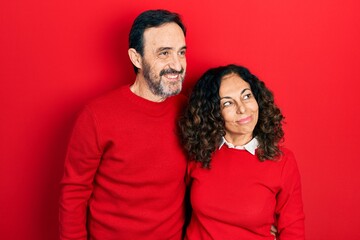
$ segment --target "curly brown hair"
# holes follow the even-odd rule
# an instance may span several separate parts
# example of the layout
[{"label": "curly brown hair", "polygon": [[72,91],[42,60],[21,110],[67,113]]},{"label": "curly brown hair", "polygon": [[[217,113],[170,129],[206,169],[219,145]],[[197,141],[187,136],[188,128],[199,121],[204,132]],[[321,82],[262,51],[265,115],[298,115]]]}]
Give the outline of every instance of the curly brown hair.
[{"label": "curly brown hair", "polygon": [[223,136],[225,136],[225,126],[223,118],[221,115],[219,90],[222,79],[226,76],[232,74],[236,74],[249,84],[252,92],[254,95],[259,107],[259,116],[258,121],[253,132],[253,136],[257,138],[259,145],[256,154],[260,161],[271,160],[275,160],[281,153],[279,146],[279,142],[283,139],[284,133],[282,127],[284,117],[279,109],[275,104],[272,92],[266,87],[264,82],[260,80],[246,68],[232,64],[210,69],[204,73],[195,85],[190,96],[188,105],[185,110],[179,121],[181,136],[184,147],[190,159],[201,162],[203,168],[210,168],[210,164],[212,155],[220,145]]}]

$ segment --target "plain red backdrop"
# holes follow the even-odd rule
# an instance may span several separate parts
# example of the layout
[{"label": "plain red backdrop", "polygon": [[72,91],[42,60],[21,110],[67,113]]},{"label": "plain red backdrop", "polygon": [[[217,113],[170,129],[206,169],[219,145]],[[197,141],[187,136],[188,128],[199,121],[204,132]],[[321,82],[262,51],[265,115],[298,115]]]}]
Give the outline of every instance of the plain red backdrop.
[{"label": "plain red backdrop", "polygon": [[207,68],[230,63],[242,64],[266,82],[276,95],[276,99],[286,117],[285,142],[296,154],[302,177],[304,202],[305,206],[307,240],[360,239],[360,160],[359,156],[360,120],[359,106],[360,58],[360,2],[355,0],[299,1],[224,0],[220,1],[154,0],[121,1],[117,0],[97,1],[68,1],[13,0],[0,2],[0,155],[0,238],[6,240],[50,240],[58,238],[58,206],[59,188],[67,142],[76,114],[87,101],[125,83],[132,82],[135,78],[127,53],[127,36],[133,19],[145,9],[164,8],[181,13],[188,28],[187,45],[188,72],[184,93],[188,92],[194,82]]}]

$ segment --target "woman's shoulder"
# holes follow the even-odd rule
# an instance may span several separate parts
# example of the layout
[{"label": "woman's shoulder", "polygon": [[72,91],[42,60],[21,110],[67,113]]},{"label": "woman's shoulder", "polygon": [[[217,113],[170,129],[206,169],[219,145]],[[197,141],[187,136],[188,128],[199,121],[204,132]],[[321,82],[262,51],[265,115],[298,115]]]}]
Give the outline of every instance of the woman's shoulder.
[{"label": "woman's shoulder", "polygon": [[283,174],[281,175],[293,175],[293,177],[298,175],[298,166],[296,158],[292,150],[289,149],[285,147],[281,147],[280,149],[282,153],[280,159],[280,164],[282,165],[281,169]]},{"label": "woman's shoulder", "polygon": [[285,156],[294,156],[294,155],[293,151],[285,146],[280,146],[279,148],[282,154],[280,155]]},{"label": "woman's shoulder", "polygon": [[296,166],[296,160],[294,152],[290,149],[284,146],[279,147],[279,148],[281,152],[279,159],[280,162],[282,162],[282,164],[295,164]]}]

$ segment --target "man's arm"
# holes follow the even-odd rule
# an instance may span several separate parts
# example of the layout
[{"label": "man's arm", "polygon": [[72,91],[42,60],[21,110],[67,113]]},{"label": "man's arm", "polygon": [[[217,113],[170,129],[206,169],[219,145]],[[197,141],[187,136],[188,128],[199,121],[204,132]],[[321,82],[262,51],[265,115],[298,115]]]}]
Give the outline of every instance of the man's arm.
[{"label": "man's arm", "polygon": [[73,131],[69,144],[65,161],[64,174],[61,183],[61,190],[59,216],[60,228],[60,239],[65,240],[69,239],[74,240],[87,240],[87,235],[86,223],[87,219],[87,209],[88,201],[93,190],[93,182],[95,174],[100,162],[101,154],[97,129],[97,123],[94,116],[89,108],[86,108],[79,116],[75,125]]}]

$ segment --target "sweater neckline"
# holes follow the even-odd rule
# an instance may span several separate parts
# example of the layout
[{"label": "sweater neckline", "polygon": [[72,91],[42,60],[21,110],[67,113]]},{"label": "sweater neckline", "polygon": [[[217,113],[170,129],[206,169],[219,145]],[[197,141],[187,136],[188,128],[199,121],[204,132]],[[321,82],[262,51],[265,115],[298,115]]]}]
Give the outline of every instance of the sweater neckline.
[{"label": "sweater neckline", "polygon": [[136,104],[139,109],[139,111],[143,110],[144,111],[149,111],[152,113],[161,113],[167,109],[171,103],[171,98],[173,97],[168,97],[168,98],[161,102],[154,102],[143,98],[133,93],[130,89],[131,84],[128,84],[123,87],[122,91],[126,98],[134,104]]}]

